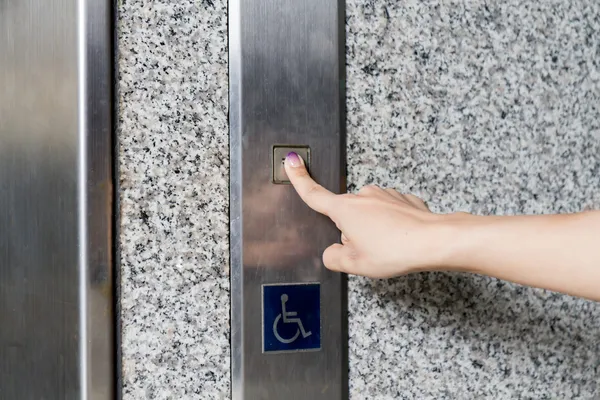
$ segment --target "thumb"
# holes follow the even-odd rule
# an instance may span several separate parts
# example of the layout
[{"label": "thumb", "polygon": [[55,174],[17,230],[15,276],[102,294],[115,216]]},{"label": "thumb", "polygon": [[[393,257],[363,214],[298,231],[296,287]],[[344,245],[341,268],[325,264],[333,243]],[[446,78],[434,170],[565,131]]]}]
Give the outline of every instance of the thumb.
[{"label": "thumb", "polygon": [[332,208],[332,204],[336,198],[335,194],[329,191],[317,183],[311,178],[301,157],[296,152],[291,152],[286,156],[285,163],[285,170],[287,175],[298,194],[307,205],[314,210],[320,213],[327,215]]},{"label": "thumb", "polygon": [[326,267],[331,270],[348,273],[354,273],[356,265],[356,260],[350,247],[335,243],[326,249],[323,254],[323,262]]}]

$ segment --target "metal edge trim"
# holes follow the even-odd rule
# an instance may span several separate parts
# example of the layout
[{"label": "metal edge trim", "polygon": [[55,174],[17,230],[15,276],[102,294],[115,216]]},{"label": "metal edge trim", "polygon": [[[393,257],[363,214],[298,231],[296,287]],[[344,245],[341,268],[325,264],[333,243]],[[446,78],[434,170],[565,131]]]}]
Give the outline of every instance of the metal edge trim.
[{"label": "metal edge trim", "polygon": [[[116,136],[115,127],[116,107],[115,86],[116,66],[115,61],[116,38],[114,33],[116,0],[77,0],[78,131],[78,189],[79,269],[78,288],[80,305],[79,309],[80,393],[82,399],[95,398],[115,398],[120,392],[115,368],[120,359],[117,355],[116,287],[118,276],[116,265],[116,252],[118,240],[115,199],[119,199],[116,181],[115,148]],[[89,308],[98,303],[89,294],[98,289],[91,286],[94,282],[94,273],[107,273],[110,287],[108,298],[99,304],[109,309],[108,326],[103,325],[104,336],[107,353],[93,354],[93,349],[97,343],[92,333],[97,328],[94,324],[95,312]],[[99,225],[108,237],[107,241],[95,242],[94,234]],[[105,196],[109,203],[106,207],[97,208],[98,199]],[[102,254],[106,264],[97,264],[96,254]],[[98,381],[94,378],[106,372],[106,379]],[[104,146],[98,151],[97,144]],[[100,64],[95,57],[100,57]],[[102,390],[102,395],[96,391]]]},{"label": "metal edge trim", "polygon": [[[340,169],[341,173],[340,186],[340,193],[347,193],[347,177],[348,173],[347,164],[347,140],[346,117],[346,28],[346,0],[338,0],[338,47],[339,53],[338,57],[340,101],[340,119],[339,123],[340,133]],[[341,300],[341,311],[342,353],[342,398],[349,399],[349,337],[348,304],[348,275],[340,272]]]},{"label": "metal edge trim", "polygon": [[243,327],[243,276],[242,231],[243,227],[242,216],[241,189],[242,175],[242,117],[241,108],[242,90],[241,7],[241,0],[228,0],[228,55],[229,77],[229,122],[230,168],[229,191],[230,217],[230,267],[230,370],[231,396],[232,400],[243,400],[243,395]]},{"label": "metal edge trim", "polygon": [[119,0],[112,0],[110,13],[111,17],[110,23],[112,68],[112,130],[111,147],[113,152],[112,159],[112,182],[113,190],[112,194],[113,210],[112,222],[113,228],[112,246],[113,272],[113,304],[114,326],[114,338],[113,342],[115,359],[114,368],[114,396],[115,400],[121,400],[123,396],[122,349],[121,293],[121,278],[120,217],[121,206],[120,201],[120,161],[119,157],[120,151],[120,145],[118,135],[119,123],[119,78],[119,49],[118,42]]},{"label": "metal edge trim", "polygon": [[88,9],[86,0],[77,0],[77,42],[78,96],[78,181],[78,231],[79,249],[78,260],[79,276],[78,280],[79,304],[79,359],[80,371],[79,382],[82,398],[87,400],[89,391],[88,385],[89,381],[88,363],[89,359],[88,338],[88,315],[87,311],[88,301],[87,273],[88,269],[88,237],[87,233],[88,225],[88,193],[87,170],[88,166],[87,151],[88,120],[87,93],[87,56],[88,35],[87,24],[87,15]]}]

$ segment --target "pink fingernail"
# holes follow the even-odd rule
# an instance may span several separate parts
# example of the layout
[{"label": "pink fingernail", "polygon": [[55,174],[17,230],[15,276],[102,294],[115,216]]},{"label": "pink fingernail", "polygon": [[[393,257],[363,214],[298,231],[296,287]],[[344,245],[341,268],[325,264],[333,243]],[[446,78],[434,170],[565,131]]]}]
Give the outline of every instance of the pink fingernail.
[{"label": "pink fingernail", "polygon": [[293,152],[289,152],[286,157],[286,161],[290,163],[288,164],[293,167],[298,167],[302,165],[302,162],[300,158],[297,153]]}]

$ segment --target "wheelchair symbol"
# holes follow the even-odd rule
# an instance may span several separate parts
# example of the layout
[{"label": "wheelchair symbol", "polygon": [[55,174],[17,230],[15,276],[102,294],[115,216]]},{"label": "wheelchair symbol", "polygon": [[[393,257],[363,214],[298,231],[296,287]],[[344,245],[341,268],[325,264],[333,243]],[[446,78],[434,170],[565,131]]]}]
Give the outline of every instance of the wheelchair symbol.
[{"label": "wheelchair symbol", "polygon": [[[290,312],[286,311],[286,303],[288,300],[288,294],[282,294],[281,299],[282,313],[278,314],[273,324],[273,332],[278,341],[282,343],[287,344],[294,342],[298,338],[301,333],[304,338],[308,337],[313,333],[310,331],[306,332],[303,326],[302,322],[300,318],[289,318],[292,317],[296,317],[298,312]],[[284,324],[294,323],[298,325],[298,328],[294,336],[288,339],[286,339],[279,335],[278,330],[278,323],[282,320]]]}]

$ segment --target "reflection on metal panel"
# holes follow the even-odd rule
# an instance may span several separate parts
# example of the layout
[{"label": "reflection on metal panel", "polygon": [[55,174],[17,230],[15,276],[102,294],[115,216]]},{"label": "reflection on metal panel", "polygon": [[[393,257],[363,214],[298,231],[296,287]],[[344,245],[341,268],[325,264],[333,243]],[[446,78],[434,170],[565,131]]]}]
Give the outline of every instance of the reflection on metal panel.
[{"label": "reflection on metal panel", "polygon": [[334,192],[345,191],[344,150],[344,77],[343,2],[339,0],[303,0],[282,2],[273,0],[229,0],[231,192],[231,279],[232,399],[341,399],[347,397],[346,322],[344,276],[325,270],[321,260],[323,249],[339,240],[339,233],[333,223],[304,205],[279,170],[281,154],[279,148],[300,148],[310,159],[310,172],[317,181]]},{"label": "reflection on metal panel", "polygon": [[0,398],[13,399],[108,399],[114,397],[114,340],[112,232],[112,6],[109,0],[0,0]]}]

